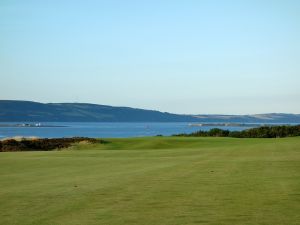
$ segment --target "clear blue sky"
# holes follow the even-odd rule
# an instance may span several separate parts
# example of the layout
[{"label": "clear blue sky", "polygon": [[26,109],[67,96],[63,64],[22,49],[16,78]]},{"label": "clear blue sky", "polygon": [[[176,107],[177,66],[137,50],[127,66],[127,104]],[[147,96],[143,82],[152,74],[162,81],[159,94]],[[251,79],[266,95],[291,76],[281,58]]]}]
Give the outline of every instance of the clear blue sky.
[{"label": "clear blue sky", "polygon": [[10,99],[31,100],[43,102],[83,102],[153,109],[178,113],[200,113],[243,114],[274,112],[300,113],[300,0],[253,0],[249,1],[237,0],[178,1],[172,0],[125,0],[94,1],[58,0],[41,1],[21,0],[0,0],[0,99]]}]

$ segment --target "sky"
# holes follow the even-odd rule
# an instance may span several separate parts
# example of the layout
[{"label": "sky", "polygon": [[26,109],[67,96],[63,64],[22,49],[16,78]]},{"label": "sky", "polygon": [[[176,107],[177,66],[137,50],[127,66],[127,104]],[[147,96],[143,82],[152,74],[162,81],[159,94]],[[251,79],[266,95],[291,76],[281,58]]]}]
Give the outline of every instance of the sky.
[{"label": "sky", "polygon": [[135,0],[84,1],[68,0],[35,0],[0,0],[0,99],[21,100],[29,100],[41,102],[82,102],[118,106],[125,106],[185,114],[250,114],[275,112],[300,113],[300,1],[296,0],[201,0]]}]

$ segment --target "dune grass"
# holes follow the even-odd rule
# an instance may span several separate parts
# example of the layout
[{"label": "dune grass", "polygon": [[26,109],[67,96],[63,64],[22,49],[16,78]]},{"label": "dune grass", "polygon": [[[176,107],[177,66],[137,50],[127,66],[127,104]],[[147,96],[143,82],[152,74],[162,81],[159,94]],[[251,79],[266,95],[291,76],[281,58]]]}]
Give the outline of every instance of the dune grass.
[{"label": "dune grass", "polygon": [[79,144],[67,150],[47,152],[8,152],[0,153],[0,224],[11,225],[92,225],[96,224],[111,225],[123,225],[128,224],[148,225],[237,224],[245,225],[249,224],[292,225],[300,223],[300,138],[264,139],[202,138],[162,137],[146,138],[107,139],[108,144]]}]

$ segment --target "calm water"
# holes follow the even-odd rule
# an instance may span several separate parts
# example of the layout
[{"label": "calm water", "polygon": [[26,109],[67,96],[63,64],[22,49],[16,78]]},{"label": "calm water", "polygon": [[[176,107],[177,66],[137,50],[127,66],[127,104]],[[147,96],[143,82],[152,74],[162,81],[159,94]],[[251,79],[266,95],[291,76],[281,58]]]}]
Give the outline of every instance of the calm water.
[{"label": "calm water", "polygon": [[[59,126],[66,126],[64,127],[0,127],[0,138],[19,136],[27,137],[32,136],[40,137],[44,138],[65,137],[81,136],[82,137],[133,137],[150,136],[161,135],[168,136],[173,134],[184,133],[190,133],[199,130],[208,130],[213,127],[197,127],[189,126],[189,122],[173,123],[81,123],[75,122],[69,123],[49,122],[47,123],[42,123],[42,125]],[[218,127],[222,129],[237,130],[242,130],[250,127]],[[19,123],[9,123],[0,123],[1,124],[21,124]]]}]

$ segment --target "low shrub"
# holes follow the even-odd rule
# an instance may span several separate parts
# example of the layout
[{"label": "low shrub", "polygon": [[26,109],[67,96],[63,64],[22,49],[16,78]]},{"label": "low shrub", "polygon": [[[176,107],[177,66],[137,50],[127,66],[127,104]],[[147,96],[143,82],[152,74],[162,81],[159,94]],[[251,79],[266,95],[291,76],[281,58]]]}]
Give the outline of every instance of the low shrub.
[{"label": "low shrub", "polygon": [[72,144],[81,142],[90,143],[105,143],[105,141],[96,139],[94,138],[78,137],[74,137],[72,138],[55,138],[47,139],[49,138],[41,139],[22,139],[18,141],[14,139],[9,139],[1,141],[0,142],[0,151],[4,152],[5,151],[30,151],[35,150],[44,151],[48,151],[56,149],[67,148],[71,146]]},{"label": "low shrub", "polygon": [[196,137],[225,137],[246,138],[274,138],[289,137],[300,136],[300,125],[291,126],[287,126],[283,125],[285,126],[264,126],[256,128],[253,128],[241,131],[234,131],[224,130],[216,128],[214,128],[208,131],[199,131],[188,134],[184,133],[182,134],[172,135],[175,136]]}]

